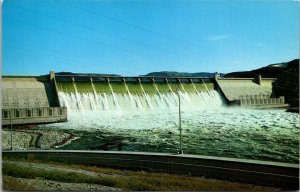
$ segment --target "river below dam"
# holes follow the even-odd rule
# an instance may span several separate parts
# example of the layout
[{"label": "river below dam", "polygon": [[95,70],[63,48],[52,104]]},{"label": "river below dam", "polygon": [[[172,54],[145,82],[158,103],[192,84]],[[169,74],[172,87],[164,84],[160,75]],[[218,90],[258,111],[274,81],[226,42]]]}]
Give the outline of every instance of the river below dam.
[{"label": "river below dam", "polygon": [[[58,149],[88,150],[111,150],[178,153],[179,149],[179,137],[178,98],[176,94],[171,93],[167,94],[147,95],[90,94],[68,93],[59,92],[59,97],[62,104],[68,107],[68,122],[43,125],[38,126],[38,129],[50,129],[75,134],[77,139],[67,143]],[[263,160],[297,163],[299,154],[299,114],[286,112],[282,109],[263,110],[228,107],[216,90],[206,92],[188,93],[180,93],[183,143],[183,152],[187,154],[193,154]]]}]

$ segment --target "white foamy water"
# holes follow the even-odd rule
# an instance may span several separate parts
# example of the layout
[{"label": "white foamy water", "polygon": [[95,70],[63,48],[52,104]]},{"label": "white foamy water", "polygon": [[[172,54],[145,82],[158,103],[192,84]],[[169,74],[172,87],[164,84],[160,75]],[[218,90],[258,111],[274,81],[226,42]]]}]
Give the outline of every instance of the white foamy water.
[{"label": "white foamy water", "polygon": [[60,102],[62,106],[66,106],[71,114],[77,111],[83,111],[84,115],[85,111],[96,111],[100,112],[104,110],[105,111],[116,111],[120,112],[137,111],[157,111],[164,110],[171,111],[178,110],[178,97],[180,96],[181,100],[182,110],[185,111],[193,111],[201,109],[211,108],[218,108],[223,105],[225,105],[221,97],[218,92],[214,90],[209,91],[192,93],[183,92],[179,92],[177,95],[173,92],[166,94],[161,94],[149,95],[145,93],[141,95],[125,94],[116,94],[114,93],[110,94],[82,93],[84,94],[76,93],[69,93],[59,92],[59,96]]},{"label": "white foamy water", "polygon": [[[283,110],[260,110],[236,108],[231,108],[226,105],[217,91],[213,90],[212,91],[191,93],[181,92],[179,93],[181,100],[184,149],[185,153],[235,157],[244,158],[281,161],[288,162],[297,162],[298,155],[299,113],[288,113]],[[76,94],[59,92],[59,98],[61,103],[68,108],[68,122],[46,125],[48,127],[68,130],[96,132],[100,130],[99,135],[93,136],[93,142],[101,143],[101,139],[118,136],[124,138],[124,150],[145,151],[173,152],[177,150],[179,146],[178,115],[178,96],[174,93],[150,95],[145,94],[141,95],[95,94],[96,93]]]}]

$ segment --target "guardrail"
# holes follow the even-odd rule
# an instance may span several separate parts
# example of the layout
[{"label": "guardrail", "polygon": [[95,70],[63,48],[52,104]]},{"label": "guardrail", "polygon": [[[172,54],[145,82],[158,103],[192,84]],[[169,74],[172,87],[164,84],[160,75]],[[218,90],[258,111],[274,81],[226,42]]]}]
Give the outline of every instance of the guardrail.
[{"label": "guardrail", "polygon": [[294,164],[273,162],[252,160],[229,158],[206,156],[163,153],[122,152],[87,151],[67,150],[28,150],[26,151],[2,151],[2,156],[4,157],[41,159],[53,161],[85,164],[110,167],[156,171],[189,175],[202,176],[210,178],[223,179],[228,180],[262,185],[279,187],[286,190],[295,190],[299,189],[299,164]]}]

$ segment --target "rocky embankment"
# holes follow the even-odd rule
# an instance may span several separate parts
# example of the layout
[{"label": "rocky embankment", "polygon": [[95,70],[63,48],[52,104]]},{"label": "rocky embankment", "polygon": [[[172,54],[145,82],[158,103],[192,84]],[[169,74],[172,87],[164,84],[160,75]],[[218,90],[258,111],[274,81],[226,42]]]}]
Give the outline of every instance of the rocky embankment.
[{"label": "rocky embankment", "polygon": [[58,148],[63,145],[67,142],[73,139],[75,139],[75,136],[71,134],[63,132],[58,131],[46,130],[29,130],[23,129],[19,130],[13,130],[12,132],[9,130],[2,130],[2,148],[3,150],[7,150],[11,148],[11,137],[12,139],[12,148],[16,150],[35,149],[53,149]]}]

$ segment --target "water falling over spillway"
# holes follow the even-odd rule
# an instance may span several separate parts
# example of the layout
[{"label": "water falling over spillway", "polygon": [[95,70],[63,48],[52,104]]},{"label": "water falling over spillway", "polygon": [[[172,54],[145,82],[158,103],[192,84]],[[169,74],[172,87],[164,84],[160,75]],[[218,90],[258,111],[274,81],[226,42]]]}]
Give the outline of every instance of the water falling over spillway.
[{"label": "water falling over spillway", "polygon": [[149,109],[153,109],[153,107],[150,100],[148,93],[147,95],[146,93],[140,80],[139,83],[142,91],[142,93],[146,101],[147,105]]},{"label": "water falling over spillway", "polygon": [[[83,108],[82,104],[81,99],[82,101],[81,96],[79,96],[79,95],[76,84],[73,78],[73,84],[75,92],[76,101],[77,105],[77,108],[82,111],[83,109]],[[73,98],[75,97],[73,96],[72,96]]]},{"label": "water falling over spillway", "polygon": [[[60,103],[64,106],[68,107],[69,110],[90,110],[94,111],[97,110],[119,110],[123,111],[142,110],[140,111],[149,110],[178,110],[178,97],[174,97],[174,93],[161,94],[157,95],[149,95],[145,93],[141,95],[134,95],[129,93],[127,94],[119,94],[111,93],[113,94],[101,93],[74,93],[69,93],[59,92]],[[211,91],[196,93],[178,92],[181,98],[182,105],[182,109],[186,111],[195,111],[199,110],[208,109],[219,108],[224,104],[220,95],[217,91],[213,90],[209,90]]]},{"label": "water falling over spillway", "polygon": [[[108,78],[108,82],[112,97],[114,106],[116,109],[120,109],[118,102],[118,101],[114,92],[111,84],[110,83],[109,79]],[[109,106],[108,102],[108,98],[107,95],[104,94],[103,97],[107,100],[105,101],[107,105],[108,106]]]}]

